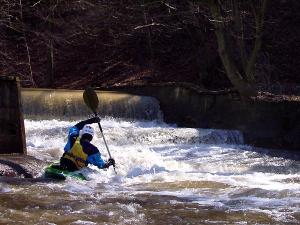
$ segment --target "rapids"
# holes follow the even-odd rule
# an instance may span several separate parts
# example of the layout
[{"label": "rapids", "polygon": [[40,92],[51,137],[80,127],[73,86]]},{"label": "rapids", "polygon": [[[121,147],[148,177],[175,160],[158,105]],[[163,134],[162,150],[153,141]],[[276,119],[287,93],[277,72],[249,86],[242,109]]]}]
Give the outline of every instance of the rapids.
[{"label": "rapids", "polygon": [[[254,148],[243,144],[242,134],[238,131],[181,128],[158,121],[136,121],[132,122],[105,117],[101,122],[108,145],[117,165],[115,175],[112,168],[106,171],[100,170],[93,166],[83,170],[90,181],[80,181],[69,178],[64,182],[10,184],[0,182],[0,224],[190,224],[300,224],[300,171],[299,158],[295,153]],[[76,121],[43,120],[39,121],[25,120],[28,154],[49,163],[59,159],[62,153],[68,130]],[[99,131],[93,141],[99,148],[104,159],[108,157]]]}]

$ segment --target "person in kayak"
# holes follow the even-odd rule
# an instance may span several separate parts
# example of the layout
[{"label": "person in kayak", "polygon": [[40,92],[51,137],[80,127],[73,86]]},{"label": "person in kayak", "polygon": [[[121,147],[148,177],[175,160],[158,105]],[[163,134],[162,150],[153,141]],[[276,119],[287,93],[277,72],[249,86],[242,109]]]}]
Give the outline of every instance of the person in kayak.
[{"label": "person in kayak", "polygon": [[89,124],[101,122],[99,117],[95,117],[90,119],[82,121],[78,123],[74,126],[69,129],[68,139],[67,143],[64,148],[64,153],[60,160],[60,168],[72,172],[81,169],[88,166],[88,164],[92,164],[96,166],[101,169],[107,168],[111,166],[115,166],[115,160],[111,157],[106,163],[101,157],[101,155],[97,147],[90,143],[94,136],[94,128]]}]

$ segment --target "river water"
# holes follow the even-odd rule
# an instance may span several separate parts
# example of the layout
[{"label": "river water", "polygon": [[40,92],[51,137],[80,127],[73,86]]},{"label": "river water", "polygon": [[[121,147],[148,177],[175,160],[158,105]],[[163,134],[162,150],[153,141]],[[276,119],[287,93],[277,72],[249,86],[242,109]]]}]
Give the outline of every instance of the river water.
[{"label": "river water", "polygon": [[[80,181],[69,178],[64,182],[48,182],[16,184],[0,183],[0,224],[161,224],[300,224],[300,170],[299,159],[294,153],[273,151],[265,149],[257,149],[243,144],[243,136],[237,131],[212,130],[181,128],[158,121],[145,122],[141,121],[130,122],[105,117],[101,122],[108,145],[117,165],[117,175],[112,168],[106,171],[91,166],[83,171],[90,181]],[[49,163],[59,159],[65,142],[68,128],[76,122],[72,121],[45,120],[37,121],[25,120],[28,154]],[[93,141],[101,150],[104,159],[108,157],[99,131]]]}]

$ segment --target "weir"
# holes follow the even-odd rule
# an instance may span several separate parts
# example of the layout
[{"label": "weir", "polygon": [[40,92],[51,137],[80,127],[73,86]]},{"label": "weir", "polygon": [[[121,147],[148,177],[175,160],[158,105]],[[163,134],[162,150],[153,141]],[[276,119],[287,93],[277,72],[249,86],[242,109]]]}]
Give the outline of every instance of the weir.
[{"label": "weir", "polygon": [[[24,88],[21,92],[24,116],[30,119],[75,119],[92,114],[92,113],[85,104],[83,100],[83,90],[71,90],[31,89]],[[162,120],[162,114],[160,110],[159,102],[154,97],[141,96],[111,91],[96,91],[99,99],[99,115],[102,117],[106,116],[129,119],[146,120]]]},{"label": "weir", "polygon": [[213,92],[202,91],[192,87],[183,85],[176,85],[170,84],[169,86],[165,85],[140,86],[122,87],[115,87],[108,90],[119,91],[132,94],[152,96],[159,100],[161,108],[164,114],[164,121],[167,123],[175,123],[179,126],[211,129],[238,130],[243,133],[245,143],[252,146],[279,149],[287,149],[299,151],[300,147],[300,119],[299,121],[300,107],[299,100],[293,100],[288,98],[273,100],[266,98],[259,98],[252,101],[244,101],[238,98],[234,92]]}]

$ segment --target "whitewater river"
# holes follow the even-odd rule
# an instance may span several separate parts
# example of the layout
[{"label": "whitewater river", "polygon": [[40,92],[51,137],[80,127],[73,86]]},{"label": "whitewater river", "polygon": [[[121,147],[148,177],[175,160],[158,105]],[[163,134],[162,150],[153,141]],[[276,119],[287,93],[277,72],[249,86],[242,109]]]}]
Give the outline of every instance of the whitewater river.
[{"label": "whitewater river", "polygon": [[[0,183],[0,224],[157,224],[161,225],[168,224],[300,224],[300,171],[299,158],[291,153],[285,152],[281,154],[264,149],[255,149],[250,146],[243,145],[243,136],[237,131],[228,131],[180,128],[160,122],[128,122],[108,118],[101,121],[108,145],[117,164],[117,176],[111,168],[106,171],[91,167],[82,171],[89,177],[90,181],[80,181],[68,178],[65,182],[50,182],[15,184]],[[76,122],[72,121],[63,121],[51,120],[35,121],[25,120],[28,154],[42,160],[52,162],[60,158],[65,142],[68,128]],[[100,148],[104,159],[108,157],[101,137],[98,132],[93,142]]]}]

